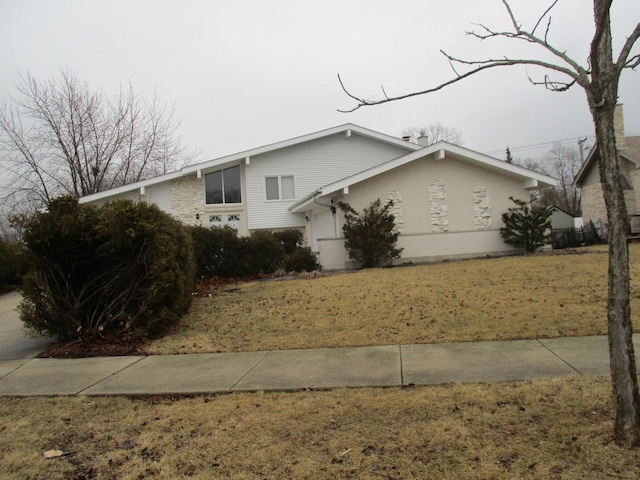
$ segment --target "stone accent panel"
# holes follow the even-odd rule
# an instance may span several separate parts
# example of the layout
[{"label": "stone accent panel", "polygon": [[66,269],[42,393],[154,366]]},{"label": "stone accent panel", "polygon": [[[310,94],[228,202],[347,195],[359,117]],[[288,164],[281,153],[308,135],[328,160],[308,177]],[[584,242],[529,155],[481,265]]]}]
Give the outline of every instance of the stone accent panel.
[{"label": "stone accent panel", "polygon": [[448,232],[448,215],[446,199],[446,188],[444,182],[441,180],[434,180],[429,187],[429,200],[432,232],[437,233]]},{"label": "stone accent panel", "polygon": [[402,234],[404,224],[402,199],[400,194],[397,190],[393,190],[386,194],[386,201],[392,200],[394,202],[392,207],[390,210],[395,218],[395,225],[394,230]]},{"label": "stone accent panel", "polygon": [[483,186],[475,186],[473,193],[473,203],[475,227],[478,230],[487,230],[491,228],[492,219],[491,216],[491,207],[490,198],[487,191],[487,188]]},{"label": "stone accent panel", "polygon": [[[190,225],[200,224],[205,225],[207,220],[203,214],[204,204],[204,180],[197,178],[195,174],[192,176],[188,176],[179,178],[173,181],[171,188],[172,204],[172,209],[175,217],[184,223]],[[196,214],[200,214],[200,219],[196,220]]]}]

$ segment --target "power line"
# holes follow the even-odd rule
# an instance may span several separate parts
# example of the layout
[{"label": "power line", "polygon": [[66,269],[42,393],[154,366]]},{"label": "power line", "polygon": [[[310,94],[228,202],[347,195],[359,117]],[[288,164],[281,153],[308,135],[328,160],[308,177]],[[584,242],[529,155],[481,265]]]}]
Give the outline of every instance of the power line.
[{"label": "power line", "polygon": [[[519,146],[513,147],[509,146],[509,150],[513,153],[516,152],[520,152],[530,150],[537,150],[546,147],[552,148],[556,144],[561,144],[569,142],[577,142],[584,139],[595,139],[595,135],[587,135],[583,136],[575,137],[559,140],[557,140],[528,145],[523,146]],[[496,150],[485,152],[488,155],[496,155],[501,154],[505,152],[506,147],[505,145],[505,149]]]}]

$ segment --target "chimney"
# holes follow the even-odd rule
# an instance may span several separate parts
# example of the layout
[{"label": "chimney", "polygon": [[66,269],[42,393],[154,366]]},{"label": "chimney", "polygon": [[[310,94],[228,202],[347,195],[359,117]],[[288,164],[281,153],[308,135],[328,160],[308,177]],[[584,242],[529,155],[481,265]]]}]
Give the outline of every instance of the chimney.
[{"label": "chimney", "polygon": [[614,125],[616,145],[617,149],[622,149],[626,148],[625,141],[624,123],[623,108],[623,104],[618,103],[615,107],[614,114]]},{"label": "chimney", "polygon": [[429,146],[429,139],[427,135],[420,135],[417,139],[417,143],[422,146],[424,147]]}]

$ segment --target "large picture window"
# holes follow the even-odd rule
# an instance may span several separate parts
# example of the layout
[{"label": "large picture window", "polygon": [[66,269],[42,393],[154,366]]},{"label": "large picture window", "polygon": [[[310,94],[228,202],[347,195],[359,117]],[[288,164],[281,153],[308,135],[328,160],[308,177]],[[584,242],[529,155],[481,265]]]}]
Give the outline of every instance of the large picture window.
[{"label": "large picture window", "polygon": [[206,204],[233,204],[242,202],[240,175],[240,166],[233,167],[209,173],[205,175]]},{"label": "large picture window", "polygon": [[294,176],[271,176],[266,178],[266,199],[270,200],[295,199]]}]

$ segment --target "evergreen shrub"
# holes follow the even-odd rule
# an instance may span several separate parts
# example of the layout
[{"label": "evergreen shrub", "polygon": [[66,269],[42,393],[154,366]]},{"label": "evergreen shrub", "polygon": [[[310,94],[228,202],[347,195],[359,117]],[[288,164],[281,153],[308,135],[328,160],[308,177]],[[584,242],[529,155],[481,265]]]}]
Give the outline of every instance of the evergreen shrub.
[{"label": "evergreen shrub", "polygon": [[338,206],[344,215],[345,221],[343,228],[345,239],[345,247],[351,259],[361,263],[364,268],[373,267],[391,263],[392,259],[399,258],[403,249],[395,247],[400,233],[395,228],[395,218],[391,211],[394,202],[390,199],[383,207],[379,198],[359,213],[348,204],[344,202],[339,202]]},{"label": "evergreen shrub", "polygon": [[505,243],[519,248],[523,248],[527,253],[533,253],[541,247],[550,242],[548,232],[551,228],[551,224],[550,217],[552,213],[550,209],[542,207],[538,208],[532,207],[530,203],[522,200],[509,197],[516,205],[500,215],[505,226],[500,228],[500,233]]},{"label": "evergreen shrub", "polygon": [[20,243],[12,243],[0,238],[0,291],[7,288],[20,285],[22,282],[22,278],[28,269],[28,258],[26,249]]},{"label": "evergreen shrub", "polygon": [[249,269],[248,260],[248,246],[246,240],[238,237],[237,232],[229,226],[215,227],[194,226],[189,228],[193,243],[196,263],[196,274],[198,278],[209,278],[215,276],[231,278],[246,275]]},{"label": "evergreen shrub", "polygon": [[27,224],[24,234],[24,241],[32,256],[32,265],[24,281],[22,302],[19,308],[24,325],[34,333],[56,335],[66,338],[94,339],[101,336],[115,338],[119,335],[154,336],[162,334],[188,310],[195,271],[192,243],[183,225],[150,203],[119,200],[102,206],[80,205],[75,198],[63,197],[49,203],[47,212],[35,215]]}]

